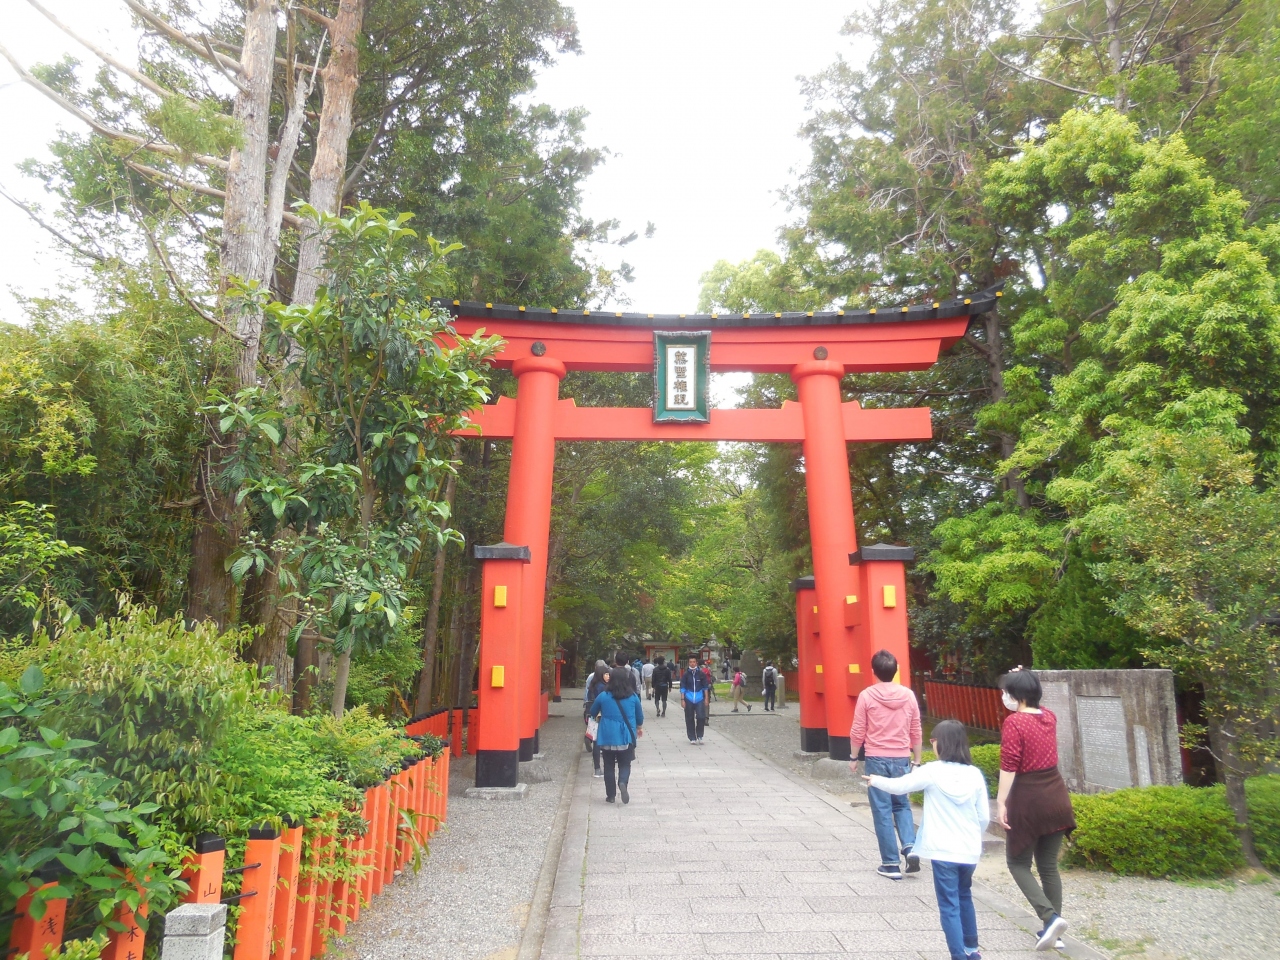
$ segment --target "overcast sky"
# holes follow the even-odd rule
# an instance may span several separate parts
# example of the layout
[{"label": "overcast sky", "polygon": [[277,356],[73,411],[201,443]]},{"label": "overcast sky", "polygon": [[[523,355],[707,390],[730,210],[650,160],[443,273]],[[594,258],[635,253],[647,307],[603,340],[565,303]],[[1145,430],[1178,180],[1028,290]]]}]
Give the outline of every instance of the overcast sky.
[{"label": "overcast sky", "polygon": [[[635,267],[636,279],[626,291],[636,309],[651,312],[690,312],[698,301],[698,277],[718,259],[741,260],[760,248],[776,246],[777,229],[791,217],[777,196],[807,159],[806,146],[796,133],[807,116],[798,77],[818,72],[850,45],[838,32],[846,16],[860,0],[795,0],[787,5],[757,0],[580,0],[574,4],[584,53],[567,56],[541,76],[535,98],[560,108],[583,106],[590,112],[586,133],[589,144],[608,148],[613,154],[586,184],[584,210],[589,217],[622,219],[625,232],[656,223],[654,238],[597,252],[611,266],[624,258]],[[0,66],[0,117],[7,136],[0,139],[0,186],[28,201],[40,202],[39,188],[13,168],[24,158],[43,155],[59,124],[74,127],[77,123],[18,81],[6,63]],[[36,295],[74,277],[54,242],[7,201],[0,199],[0,321],[19,318],[9,288]],[[49,62],[76,48],[21,0],[0,0],[0,38],[24,63]],[[48,6],[112,49],[126,54],[134,41],[119,0],[45,0]],[[76,49],[76,56],[89,63],[92,56]]]}]

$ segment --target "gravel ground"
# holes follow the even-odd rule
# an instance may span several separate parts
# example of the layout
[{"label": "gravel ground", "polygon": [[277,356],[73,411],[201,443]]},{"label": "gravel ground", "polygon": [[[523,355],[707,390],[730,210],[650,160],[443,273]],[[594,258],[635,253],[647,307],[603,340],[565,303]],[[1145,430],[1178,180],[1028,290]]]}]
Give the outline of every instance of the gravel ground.
[{"label": "gravel ground", "polygon": [[[1233,881],[1200,884],[1115,876],[1091,871],[1064,870],[1065,910],[1076,936],[1119,960],[1236,960],[1247,958],[1280,958],[1280,939],[1277,935],[1277,918],[1280,914],[1280,883],[1270,879],[1255,882]],[[790,709],[764,715],[758,706],[751,713],[713,717],[718,730],[750,750],[796,772],[807,773],[812,762],[797,758],[799,710],[793,703]],[[1005,867],[1002,856],[987,856],[978,868],[977,880],[1017,905],[1025,902]],[[824,781],[824,786],[836,792],[841,791],[837,781]],[[849,798],[857,799],[856,792],[848,790]]]},{"label": "gravel ground", "polygon": [[509,960],[516,955],[570,763],[582,752],[581,701],[550,705],[553,712],[541,734],[541,746],[552,774],[552,781],[530,784],[528,798],[521,802],[468,800],[462,792],[474,783],[474,762],[470,757],[453,763],[451,774],[448,822],[431,842],[430,856],[417,876],[406,874],[386,889],[351,928],[345,943],[336,944],[330,955],[345,960]]}]

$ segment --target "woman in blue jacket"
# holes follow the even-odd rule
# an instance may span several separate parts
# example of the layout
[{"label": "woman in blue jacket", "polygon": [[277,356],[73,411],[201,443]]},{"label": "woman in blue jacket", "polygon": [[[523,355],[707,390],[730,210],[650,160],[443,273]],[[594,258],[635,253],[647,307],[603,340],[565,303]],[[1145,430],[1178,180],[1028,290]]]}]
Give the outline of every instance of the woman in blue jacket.
[{"label": "woman in blue jacket", "polygon": [[[629,803],[628,785],[631,764],[635,757],[635,746],[639,736],[643,735],[643,714],[639,696],[634,692],[628,670],[624,667],[610,672],[607,686],[596,698],[590,709],[590,716],[599,718],[596,740],[604,760],[604,773],[607,803],[615,803],[615,793],[620,792],[623,804]],[[617,780],[615,789],[615,764],[617,768]]]}]

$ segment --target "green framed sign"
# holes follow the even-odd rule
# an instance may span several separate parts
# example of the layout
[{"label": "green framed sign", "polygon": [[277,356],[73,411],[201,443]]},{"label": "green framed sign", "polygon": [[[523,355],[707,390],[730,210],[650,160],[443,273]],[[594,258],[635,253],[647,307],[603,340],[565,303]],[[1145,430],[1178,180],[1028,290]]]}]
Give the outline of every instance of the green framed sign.
[{"label": "green framed sign", "polygon": [[710,363],[709,354],[711,330],[697,331],[654,331],[654,422],[709,422],[709,395]]}]

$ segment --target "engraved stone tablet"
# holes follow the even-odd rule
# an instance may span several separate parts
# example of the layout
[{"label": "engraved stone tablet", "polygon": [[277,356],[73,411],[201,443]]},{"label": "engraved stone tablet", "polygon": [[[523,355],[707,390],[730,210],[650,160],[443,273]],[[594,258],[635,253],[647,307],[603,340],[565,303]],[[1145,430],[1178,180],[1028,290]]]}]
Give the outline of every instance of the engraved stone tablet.
[{"label": "engraved stone tablet", "polygon": [[1077,719],[1080,733],[1085,781],[1089,784],[1112,789],[1129,787],[1133,785],[1130,768],[1123,700],[1119,697],[1098,697],[1076,696]]},{"label": "engraved stone tablet", "polygon": [[1146,787],[1152,785],[1152,779],[1150,755],[1146,727],[1139,725],[1134,725],[1133,729],[1135,758],[1139,787]]},{"label": "engraved stone tablet", "polygon": [[1057,719],[1057,739],[1059,759],[1059,769],[1071,788],[1078,789],[1078,772],[1074,746],[1075,737],[1069,685],[1063,681],[1042,682],[1041,706],[1050,710]]}]

